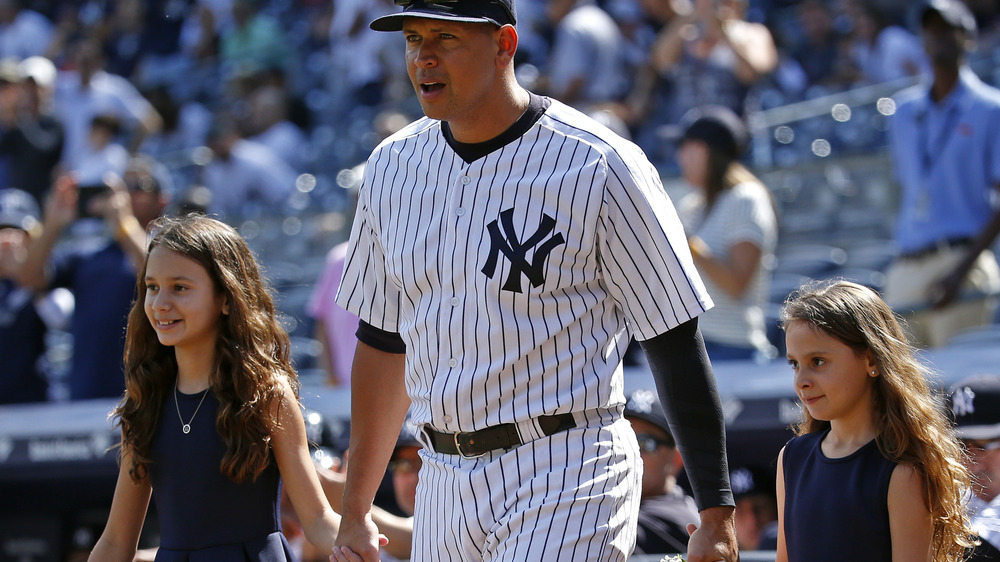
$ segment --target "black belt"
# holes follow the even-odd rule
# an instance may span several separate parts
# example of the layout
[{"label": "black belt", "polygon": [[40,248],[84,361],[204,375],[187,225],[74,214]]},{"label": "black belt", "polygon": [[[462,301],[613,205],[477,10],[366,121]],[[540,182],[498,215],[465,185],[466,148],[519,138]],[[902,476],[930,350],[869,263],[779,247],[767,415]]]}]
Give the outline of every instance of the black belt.
[{"label": "black belt", "polygon": [[[472,432],[441,433],[424,424],[423,432],[435,452],[446,454],[457,454],[467,458],[471,458],[481,456],[488,452],[499,449],[507,449],[520,445],[522,441],[515,424],[511,423],[503,423]],[[536,419],[538,426],[546,437],[576,427],[576,421],[571,413],[541,416]]]},{"label": "black belt", "polygon": [[900,253],[900,258],[905,259],[920,259],[945,250],[970,246],[975,240],[970,237],[961,237],[941,240],[930,245],[913,251]]}]

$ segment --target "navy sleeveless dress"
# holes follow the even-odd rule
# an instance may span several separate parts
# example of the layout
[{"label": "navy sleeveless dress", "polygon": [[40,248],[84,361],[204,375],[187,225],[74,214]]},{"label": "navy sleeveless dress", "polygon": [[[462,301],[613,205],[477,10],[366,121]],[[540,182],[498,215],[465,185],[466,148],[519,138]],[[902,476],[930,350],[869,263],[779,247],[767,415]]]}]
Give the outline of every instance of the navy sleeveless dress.
[{"label": "navy sleeveless dress", "polygon": [[784,532],[789,562],[837,562],[863,560],[868,562],[891,561],[892,555],[888,507],[889,482],[896,463],[883,457],[874,439],[850,455],[840,458],[827,458],[819,447],[830,430],[795,437],[786,444],[783,460],[783,472],[785,488],[784,511]]},{"label": "navy sleeveless dress", "polygon": [[[185,434],[174,403],[174,393],[170,392],[162,406],[160,420],[153,441],[148,469],[153,491],[153,501],[159,517],[161,538],[156,562],[295,562],[288,543],[280,530],[279,497],[280,475],[274,460],[257,479],[237,484],[221,473],[219,467],[226,446],[214,427],[218,403],[213,393],[207,391],[205,399],[190,425],[190,432]],[[188,395],[176,393],[180,414],[186,422],[190,420],[203,394]]]}]

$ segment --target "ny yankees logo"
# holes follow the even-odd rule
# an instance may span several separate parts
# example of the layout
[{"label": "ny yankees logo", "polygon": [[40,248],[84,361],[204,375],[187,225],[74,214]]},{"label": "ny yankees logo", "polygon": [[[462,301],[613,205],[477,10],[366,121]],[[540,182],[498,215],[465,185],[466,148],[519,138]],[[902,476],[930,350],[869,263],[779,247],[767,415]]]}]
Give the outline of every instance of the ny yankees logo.
[{"label": "ny yankees logo", "polygon": [[973,400],[975,396],[975,394],[970,387],[966,386],[955,391],[952,396],[953,402],[953,410],[957,416],[961,416],[973,414],[975,409]]},{"label": "ny yankees logo", "polygon": [[[511,269],[501,289],[521,294],[521,273],[525,274],[533,287],[539,287],[544,281],[543,267],[545,259],[556,246],[566,243],[563,235],[558,233],[543,242],[541,241],[552,232],[556,223],[555,219],[546,214],[542,214],[542,220],[537,230],[526,240],[522,243],[518,241],[517,234],[513,224],[514,208],[500,212],[500,220],[503,230],[502,234],[497,219],[487,225],[491,240],[491,247],[487,261],[481,271],[490,278],[494,276],[500,252],[511,262]],[[526,250],[536,247],[530,264],[525,258]]]}]

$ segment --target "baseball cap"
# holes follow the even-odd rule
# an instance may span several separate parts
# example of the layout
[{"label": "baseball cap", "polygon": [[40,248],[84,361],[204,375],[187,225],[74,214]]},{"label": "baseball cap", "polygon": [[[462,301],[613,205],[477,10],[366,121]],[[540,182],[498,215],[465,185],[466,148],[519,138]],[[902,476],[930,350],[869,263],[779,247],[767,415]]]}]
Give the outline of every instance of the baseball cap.
[{"label": "baseball cap", "polygon": [[401,31],[403,17],[416,17],[474,23],[492,23],[498,26],[516,24],[516,11],[513,0],[394,0],[395,4],[404,7],[402,11],[377,18],[370,23],[370,28],[376,31]]},{"label": "baseball cap", "polygon": [[57,74],[56,68],[52,61],[45,57],[39,56],[33,56],[25,59],[19,63],[19,69],[22,79],[32,79],[39,87],[48,88],[53,88]]},{"label": "baseball cap", "polygon": [[919,21],[922,25],[925,21],[927,14],[931,11],[935,11],[943,18],[945,22],[955,28],[964,30],[968,35],[975,35],[976,31],[976,21],[974,16],[965,3],[960,0],[925,0],[919,10]]},{"label": "baseball cap", "polygon": [[952,386],[946,400],[956,426],[956,436],[963,439],[986,440],[1000,438],[1000,375],[977,375],[961,380]]},{"label": "baseball cap", "polygon": [[656,392],[650,389],[638,389],[629,396],[626,402],[623,415],[628,418],[628,417],[641,419],[651,423],[670,435],[670,429],[666,418]]},{"label": "baseball cap", "polygon": [[700,140],[713,147],[717,148],[734,159],[741,155],[748,141],[747,130],[741,118],[733,111],[723,106],[712,105],[698,107],[691,110],[682,118],[681,123],[687,124],[681,137],[681,142],[688,140]]},{"label": "baseball cap", "polygon": [[417,434],[417,427],[408,418],[402,425],[401,430],[394,447],[393,456],[397,450],[401,448],[410,446],[415,447],[422,447],[422,445],[418,439]]},{"label": "baseball cap", "polygon": [[769,495],[775,495],[775,477],[770,473],[757,467],[745,466],[742,466],[731,469],[730,474],[730,481],[734,498],[738,500],[743,497],[760,494]]},{"label": "baseball cap", "polygon": [[32,195],[20,189],[7,188],[0,190],[0,228],[17,228],[30,233],[39,223],[40,211],[37,203]]}]

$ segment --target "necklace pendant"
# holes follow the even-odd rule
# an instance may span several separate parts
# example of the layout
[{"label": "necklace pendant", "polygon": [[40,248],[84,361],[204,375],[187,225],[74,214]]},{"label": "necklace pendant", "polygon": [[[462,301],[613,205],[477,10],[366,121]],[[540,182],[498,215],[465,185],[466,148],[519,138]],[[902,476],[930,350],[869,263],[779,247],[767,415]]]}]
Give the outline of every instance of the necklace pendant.
[{"label": "necklace pendant", "polygon": [[191,427],[189,424],[184,424],[182,427],[182,431],[185,435],[186,434],[190,433]]}]

